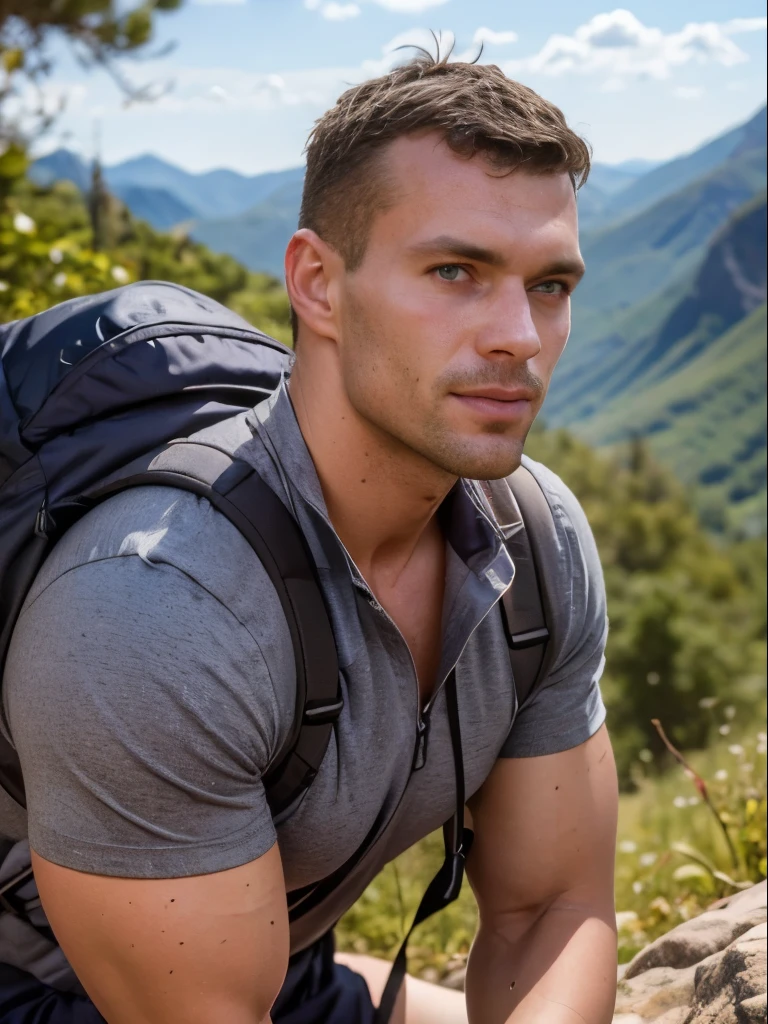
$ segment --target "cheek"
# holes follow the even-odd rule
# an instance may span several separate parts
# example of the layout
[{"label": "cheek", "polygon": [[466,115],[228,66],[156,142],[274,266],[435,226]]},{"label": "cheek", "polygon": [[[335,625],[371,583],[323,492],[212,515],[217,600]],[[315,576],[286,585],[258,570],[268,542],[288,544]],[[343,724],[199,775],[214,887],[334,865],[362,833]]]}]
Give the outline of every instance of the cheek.
[{"label": "cheek", "polygon": [[542,369],[547,369],[551,373],[563,352],[569,335],[571,318],[570,313],[570,301],[563,301],[557,308],[534,311],[534,320],[542,350],[536,360]]}]

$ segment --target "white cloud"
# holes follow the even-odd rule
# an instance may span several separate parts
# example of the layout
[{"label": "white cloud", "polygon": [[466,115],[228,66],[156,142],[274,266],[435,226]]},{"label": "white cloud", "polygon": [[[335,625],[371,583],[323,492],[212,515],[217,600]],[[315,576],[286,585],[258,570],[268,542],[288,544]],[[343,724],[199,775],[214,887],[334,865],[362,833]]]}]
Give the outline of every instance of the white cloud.
[{"label": "white cloud", "polygon": [[753,18],[735,18],[730,20],[722,25],[723,31],[727,34],[738,34],[759,31],[765,31],[768,27],[768,18],[764,17],[757,17]]},{"label": "white cloud", "polygon": [[400,13],[409,13],[418,14],[435,7],[440,6],[449,0],[373,0],[371,1],[388,10]]},{"label": "white cloud", "polygon": [[673,91],[673,95],[677,98],[687,100],[695,100],[701,98],[704,94],[704,90],[702,87],[690,86],[678,86]]},{"label": "white cloud", "polygon": [[[319,10],[323,16],[332,20],[342,20],[347,17],[353,17],[361,13],[359,5],[355,3],[340,3],[335,0],[304,0],[304,7],[310,10]],[[420,14],[429,9],[440,6],[449,0],[365,0],[365,2],[373,3],[390,11],[400,13]]]},{"label": "white cloud", "polygon": [[486,27],[479,27],[475,33],[473,39],[473,44],[503,45],[515,43],[518,39],[518,34],[513,31],[495,31]]},{"label": "white cloud", "polygon": [[209,94],[212,99],[225,102],[229,99],[229,95],[226,89],[219,85],[213,85],[209,90]]},{"label": "white cloud", "polygon": [[603,73],[611,77],[650,77],[656,79],[667,79],[675,68],[691,63],[717,63],[727,67],[742,63],[750,59],[729,37],[738,32],[756,30],[761,19],[739,19],[721,24],[713,22],[689,23],[677,32],[665,33],[661,29],[645,25],[631,12],[625,9],[617,9],[611,12],[598,14],[580,27],[571,35],[553,34],[539,52],[525,59],[507,62],[504,69],[509,74],[518,74],[522,71],[558,76],[571,72],[582,73]]},{"label": "white cloud", "polygon": [[319,11],[323,17],[329,20],[341,21],[358,16],[361,12],[359,5],[353,2],[341,3],[336,0],[304,0],[304,5],[308,10]]},{"label": "white cloud", "polygon": [[327,3],[320,9],[323,16],[328,20],[341,21],[360,16],[361,10],[357,3],[339,3],[332,0],[332,2]]},{"label": "white cloud", "polygon": [[202,6],[244,6],[247,2],[247,0],[192,0],[193,5]]}]

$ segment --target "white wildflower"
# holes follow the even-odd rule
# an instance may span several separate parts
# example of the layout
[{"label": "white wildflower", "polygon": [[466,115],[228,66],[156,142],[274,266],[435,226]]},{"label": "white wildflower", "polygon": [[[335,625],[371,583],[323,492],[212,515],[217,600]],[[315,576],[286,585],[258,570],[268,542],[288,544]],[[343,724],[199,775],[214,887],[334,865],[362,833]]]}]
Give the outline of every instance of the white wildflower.
[{"label": "white wildflower", "polygon": [[53,281],[54,285],[59,288],[63,287],[67,281],[67,274],[63,272],[59,272],[54,276]]},{"label": "white wildflower", "polygon": [[765,745],[768,741],[768,733],[760,731],[757,735],[757,742]]},{"label": "white wildflower", "polygon": [[689,797],[687,802],[688,806],[697,806],[700,802],[699,797],[694,796]]},{"label": "white wildflower", "polygon": [[633,892],[637,895],[643,891],[644,887],[643,883],[639,881],[635,881],[632,885]]},{"label": "white wildflower", "polygon": [[731,730],[731,726],[727,724],[724,724],[719,727],[719,733],[724,736],[727,736]]},{"label": "white wildflower", "polygon": [[64,255],[61,249],[57,247],[52,247],[49,252],[49,257],[51,261],[55,264],[59,264],[63,261]]},{"label": "white wildflower", "polygon": [[677,808],[683,808],[687,806],[687,799],[683,796],[679,795],[674,798],[673,805]]},{"label": "white wildflower", "polygon": [[704,697],[699,700],[698,706],[703,709],[711,709],[715,707],[719,702],[719,698],[715,697]]},{"label": "white wildflower", "polygon": [[653,852],[647,852],[642,854],[639,858],[639,862],[642,867],[650,867],[656,862],[657,858],[657,854]]},{"label": "white wildflower", "polygon": [[621,911],[616,913],[616,926],[619,931],[630,926],[639,919],[636,912],[632,911]]},{"label": "white wildflower", "polygon": [[0,281],[0,292],[4,292],[8,290],[10,286],[9,286],[8,282],[1,280]]},{"label": "white wildflower", "polygon": [[724,769],[721,769],[715,772],[714,777],[716,781],[723,782],[728,779],[728,771]]},{"label": "white wildflower", "polygon": [[126,284],[129,280],[129,276],[128,272],[123,266],[116,265],[111,268],[111,274],[114,280],[119,284]]},{"label": "white wildflower", "polygon": [[732,744],[728,746],[728,750],[730,754],[736,757],[741,757],[744,753],[744,747],[740,744]]},{"label": "white wildflower", "polygon": [[36,223],[32,218],[21,212],[19,212],[14,216],[13,225],[16,231],[21,234],[33,234],[36,229]]},{"label": "white wildflower", "polygon": [[648,673],[646,678],[649,686],[655,686],[659,684],[661,680],[660,673],[653,671]]},{"label": "white wildflower", "polygon": [[637,845],[634,841],[630,840],[624,840],[619,843],[619,852],[626,854],[634,854],[637,850]]},{"label": "white wildflower", "polygon": [[653,759],[653,754],[650,749],[645,748],[641,750],[638,754],[638,758],[645,763],[650,763]]},{"label": "white wildflower", "polygon": [[724,707],[723,712],[726,718],[730,720],[734,719],[736,715],[736,708],[731,705]]}]

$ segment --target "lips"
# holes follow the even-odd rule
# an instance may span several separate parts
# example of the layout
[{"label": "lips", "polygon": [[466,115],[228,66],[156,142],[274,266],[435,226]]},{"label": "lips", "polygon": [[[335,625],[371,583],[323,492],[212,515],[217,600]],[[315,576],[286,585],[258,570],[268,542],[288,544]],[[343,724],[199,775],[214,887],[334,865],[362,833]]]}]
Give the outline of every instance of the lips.
[{"label": "lips", "polygon": [[450,395],[475,416],[484,419],[496,421],[505,421],[524,420],[530,417],[531,406],[535,396],[528,388],[505,389],[500,387],[487,387],[467,392]]},{"label": "lips", "polygon": [[455,393],[456,397],[465,398],[474,398],[489,399],[495,401],[502,402],[533,401],[535,397],[534,393],[530,389],[522,388],[507,389],[502,387],[494,386],[472,390],[461,393]]}]

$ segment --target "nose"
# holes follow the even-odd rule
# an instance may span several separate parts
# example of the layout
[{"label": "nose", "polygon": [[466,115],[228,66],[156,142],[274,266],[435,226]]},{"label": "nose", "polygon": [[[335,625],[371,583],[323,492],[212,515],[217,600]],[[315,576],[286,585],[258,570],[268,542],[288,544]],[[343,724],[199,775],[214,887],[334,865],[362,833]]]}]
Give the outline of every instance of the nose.
[{"label": "nose", "polygon": [[486,306],[486,318],[478,337],[478,352],[487,358],[508,356],[521,363],[534,358],[541,350],[541,341],[532,314],[529,295],[522,280],[507,281],[497,295],[496,301]]}]

